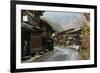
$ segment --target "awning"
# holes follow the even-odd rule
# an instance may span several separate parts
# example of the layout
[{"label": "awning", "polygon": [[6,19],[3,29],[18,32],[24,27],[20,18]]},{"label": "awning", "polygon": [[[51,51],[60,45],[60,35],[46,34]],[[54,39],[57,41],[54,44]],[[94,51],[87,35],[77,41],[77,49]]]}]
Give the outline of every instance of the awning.
[{"label": "awning", "polygon": [[21,22],[21,26],[25,28],[30,30],[31,31],[35,33],[41,33],[43,30],[38,27],[36,27],[24,22]]}]

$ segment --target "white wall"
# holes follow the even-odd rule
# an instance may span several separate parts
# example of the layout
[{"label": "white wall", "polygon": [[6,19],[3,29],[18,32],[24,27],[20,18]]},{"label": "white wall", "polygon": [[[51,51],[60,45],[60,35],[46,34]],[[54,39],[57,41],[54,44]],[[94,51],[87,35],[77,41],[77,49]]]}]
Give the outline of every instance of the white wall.
[{"label": "white wall", "polygon": [[[0,10],[1,8],[0,13],[0,73],[10,73],[10,0],[1,0],[0,3]],[[99,42],[100,44],[100,38],[98,38],[98,67],[96,68],[92,68],[78,69],[63,70],[48,71],[36,72],[33,73],[98,73],[100,72],[100,57],[99,57],[100,55],[99,50],[100,52],[100,47]],[[33,0],[36,1],[41,1],[45,2],[43,1],[48,2],[46,1],[51,2],[67,3],[82,4],[86,4],[95,5],[97,4],[97,0]],[[98,9],[98,14],[99,12],[98,17],[98,37],[100,37],[100,32],[99,34],[100,28],[99,28],[100,26],[100,19],[99,21],[100,17],[100,9]],[[98,8],[100,8],[100,7],[99,3],[100,3],[99,1],[98,4]],[[32,73],[33,72],[26,72],[28,73]]]}]

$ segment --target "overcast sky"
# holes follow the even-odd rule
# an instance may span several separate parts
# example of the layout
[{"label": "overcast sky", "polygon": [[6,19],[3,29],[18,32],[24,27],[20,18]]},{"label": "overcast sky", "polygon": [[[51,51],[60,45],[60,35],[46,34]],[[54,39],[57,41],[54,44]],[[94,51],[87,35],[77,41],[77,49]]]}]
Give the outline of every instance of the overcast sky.
[{"label": "overcast sky", "polygon": [[59,24],[61,27],[68,26],[66,25],[73,21],[74,18],[75,20],[75,18],[80,16],[81,13],[77,13],[73,12],[75,13],[69,12],[51,12],[47,11],[49,12],[44,12],[44,13],[42,17],[44,17],[53,22]]}]

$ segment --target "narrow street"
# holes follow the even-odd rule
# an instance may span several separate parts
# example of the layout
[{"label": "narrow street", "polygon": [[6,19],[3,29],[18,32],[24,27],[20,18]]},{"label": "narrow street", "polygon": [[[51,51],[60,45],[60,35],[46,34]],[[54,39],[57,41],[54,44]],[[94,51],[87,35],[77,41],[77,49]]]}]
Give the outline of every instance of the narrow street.
[{"label": "narrow street", "polygon": [[34,61],[37,62],[41,62],[54,61],[64,61],[75,60],[79,60],[80,58],[78,52],[76,50],[69,48],[59,47],[55,47],[54,51],[44,56],[43,56],[40,58]]},{"label": "narrow street", "polygon": [[[89,26],[90,20],[90,14],[88,13],[80,13],[74,12],[76,13],[70,12],[60,12],[44,11],[26,10],[22,10],[21,13],[21,19],[22,17],[21,24],[21,47],[22,45],[21,54],[21,61],[22,63],[39,62],[57,61],[65,61],[85,59],[89,59],[90,57],[90,50],[89,52],[90,46],[90,24]],[[66,46],[68,47],[63,47]],[[54,46],[55,45],[57,46]]]}]

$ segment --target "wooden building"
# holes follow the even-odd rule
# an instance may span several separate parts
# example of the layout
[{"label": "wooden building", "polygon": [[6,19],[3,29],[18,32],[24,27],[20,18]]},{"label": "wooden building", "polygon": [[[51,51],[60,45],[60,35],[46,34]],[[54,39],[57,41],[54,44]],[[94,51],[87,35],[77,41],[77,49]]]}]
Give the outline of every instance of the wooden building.
[{"label": "wooden building", "polygon": [[33,55],[37,53],[40,53],[44,51],[45,51],[45,49],[53,50],[53,41],[51,37],[51,36],[54,31],[52,27],[48,24],[48,22],[41,19],[40,20],[40,16],[42,16],[44,11],[27,10],[22,10],[21,13],[21,44],[22,42],[21,46],[22,44],[21,48],[22,52],[21,51],[22,56],[22,60],[26,58],[24,57],[31,57],[29,56]]},{"label": "wooden building", "polygon": [[81,29],[79,28],[77,29],[75,29],[69,32],[67,32],[67,41],[68,41],[70,42],[66,44],[70,45],[74,45],[73,44],[77,45],[81,45],[80,38],[81,33]]},{"label": "wooden building", "polygon": [[80,44],[80,39],[81,29],[68,29],[70,30],[66,30],[58,33],[53,37],[55,40],[56,45],[62,46],[62,45],[66,47],[66,46],[73,45],[73,44],[80,45],[81,43]]}]

